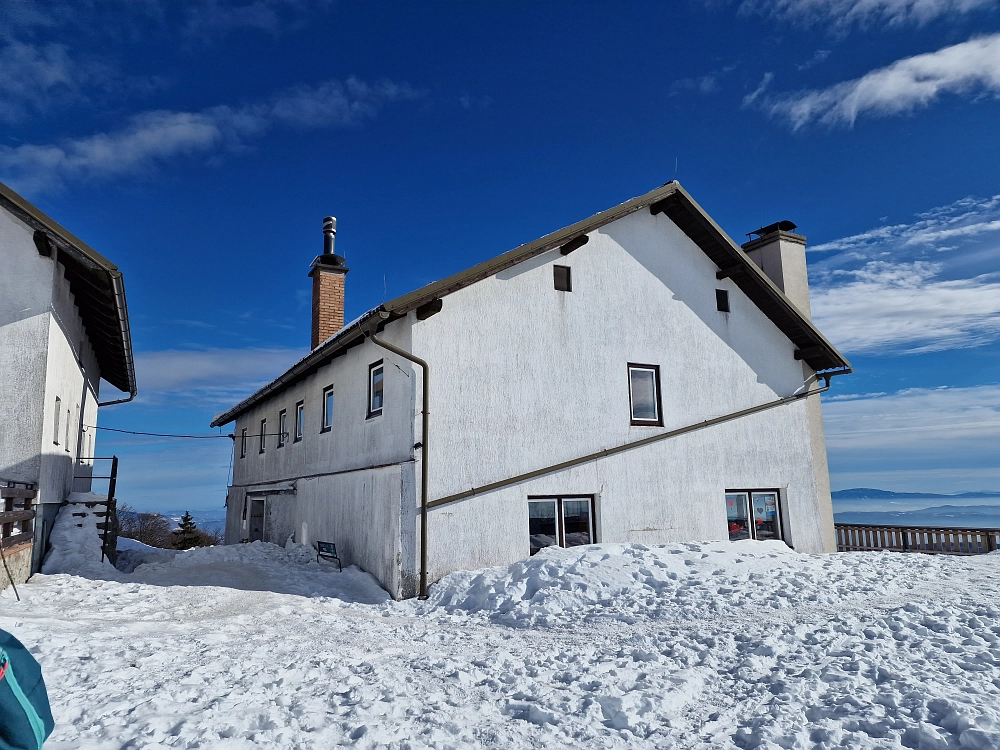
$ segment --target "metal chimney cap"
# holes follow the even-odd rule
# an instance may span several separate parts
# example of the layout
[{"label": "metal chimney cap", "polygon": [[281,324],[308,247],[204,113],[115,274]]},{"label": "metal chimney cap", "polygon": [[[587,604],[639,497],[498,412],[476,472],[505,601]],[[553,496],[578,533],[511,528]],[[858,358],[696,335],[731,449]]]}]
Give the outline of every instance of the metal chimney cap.
[{"label": "metal chimney cap", "polygon": [[754,231],[747,233],[748,238],[754,235],[761,237],[778,231],[787,232],[793,232],[798,226],[792,222],[787,220],[783,220],[766,226]]},{"label": "metal chimney cap", "polygon": [[328,216],[323,218],[323,231],[325,232],[329,231],[335,233],[336,233],[336,218],[332,216]]}]

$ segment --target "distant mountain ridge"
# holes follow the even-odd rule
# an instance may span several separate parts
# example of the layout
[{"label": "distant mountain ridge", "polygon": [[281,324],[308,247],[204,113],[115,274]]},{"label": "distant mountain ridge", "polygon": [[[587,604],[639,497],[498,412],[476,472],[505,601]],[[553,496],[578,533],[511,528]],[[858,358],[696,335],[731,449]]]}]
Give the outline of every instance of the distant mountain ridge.
[{"label": "distant mountain ridge", "polygon": [[898,492],[869,488],[854,488],[831,492],[833,500],[878,499],[928,499],[949,500],[971,498],[1000,497],[1000,492],[991,491],[969,492],[950,494]]},{"label": "distant mountain ridge", "polygon": [[965,506],[944,505],[921,509],[902,511],[856,511],[838,512],[834,514],[835,523],[913,526],[929,526],[963,528],[1000,528],[1000,506],[981,505]]}]

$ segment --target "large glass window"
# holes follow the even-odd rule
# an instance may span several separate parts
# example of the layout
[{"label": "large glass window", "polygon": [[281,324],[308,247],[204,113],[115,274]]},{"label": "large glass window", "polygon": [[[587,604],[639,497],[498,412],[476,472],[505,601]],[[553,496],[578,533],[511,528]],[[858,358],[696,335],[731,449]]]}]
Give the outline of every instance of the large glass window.
[{"label": "large glass window", "polygon": [[323,405],[322,426],[321,431],[326,432],[330,431],[332,427],[334,408],[334,395],[333,386],[331,385],[324,389],[323,394]]},{"label": "large glass window", "polygon": [[655,365],[628,364],[631,417],[631,424],[636,425],[662,426],[659,366]]},{"label": "large glass window", "polygon": [[566,497],[530,497],[528,503],[530,555],[534,555],[542,548],[550,546],[571,547],[595,543],[593,496],[568,496]]},{"label": "large glass window", "polygon": [[371,364],[369,370],[369,399],[368,418],[380,415],[382,412],[384,397],[384,371],[383,360]]},{"label": "large glass window", "polygon": [[729,539],[733,541],[751,538],[748,515],[747,500],[747,493],[726,493],[726,505]]},{"label": "large glass window", "polygon": [[754,539],[763,540],[784,538],[781,526],[779,493],[775,490],[727,491],[725,496],[728,530],[730,540]]},{"label": "large glass window", "polygon": [[761,540],[768,539],[782,539],[778,511],[778,496],[776,492],[755,492],[751,494],[752,500],[755,539]]},{"label": "large glass window", "polygon": [[542,548],[550,546],[558,546],[559,542],[557,515],[557,500],[551,500],[529,501],[529,522],[530,554],[534,555]]}]

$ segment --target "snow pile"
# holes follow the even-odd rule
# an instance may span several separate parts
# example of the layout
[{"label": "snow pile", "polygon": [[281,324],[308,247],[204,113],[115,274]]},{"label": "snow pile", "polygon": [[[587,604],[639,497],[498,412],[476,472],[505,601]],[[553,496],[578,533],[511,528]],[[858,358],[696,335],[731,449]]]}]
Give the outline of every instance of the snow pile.
[{"label": "snow pile", "polygon": [[[328,563],[317,563],[315,550],[311,546],[293,543],[284,547],[259,541],[247,544],[194,548],[183,551],[158,550],[153,548],[126,553],[126,563],[131,574],[126,580],[165,586],[215,586],[242,590],[265,591],[309,597],[328,597],[348,603],[378,604],[389,600],[389,596],[379,585],[374,577],[354,566],[346,567],[342,573]],[[120,559],[119,568],[126,570]]]},{"label": "snow pile", "polygon": [[42,664],[57,724],[46,750],[102,750],[113,747],[288,748],[351,746],[359,748],[688,748],[702,750],[885,748],[1000,750],[1000,554],[960,557],[884,553],[801,556],[776,543],[704,543],[659,546],[603,545],[545,552],[510,567],[451,575],[434,586],[429,602],[391,602],[363,572],[317,563],[310,547],[255,544],[178,551],[171,560],[145,563],[114,581],[63,575],[37,576],[21,590],[23,602],[3,597],[0,624],[31,647]]},{"label": "snow pile", "polygon": [[98,516],[94,513],[107,511],[107,496],[90,492],[84,493],[76,492],[69,495],[66,504],[59,511],[50,536],[51,549],[43,563],[42,572],[46,574],[65,573],[89,577],[117,577],[117,572],[112,564],[105,558],[102,563],[102,536],[96,525],[105,521],[105,516]]},{"label": "snow pile", "polygon": [[178,551],[155,547],[143,543],[133,539],[119,536],[117,540],[117,556],[115,566],[121,573],[131,573],[141,565],[152,562],[168,562],[176,556]]},{"label": "snow pile", "polygon": [[724,609],[755,605],[781,610],[807,605],[834,605],[858,596],[886,595],[900,590],[897,580],[911,581],[931,577],[939,567],[932,556],[870,555],[865,566],[856,566],[857,559],[841,556],[799,556],[780,541],[749,542],[709,542],[648,546],[637,544],[608,544],[569,548],[549,547],[528,559],[504,568],[450,574],[432,587],[428,604],[453,613],[475,613],[514,627],[571,625],[578,622],[616,620],[628,623],[651,619],[668,620],[712,617]]}]

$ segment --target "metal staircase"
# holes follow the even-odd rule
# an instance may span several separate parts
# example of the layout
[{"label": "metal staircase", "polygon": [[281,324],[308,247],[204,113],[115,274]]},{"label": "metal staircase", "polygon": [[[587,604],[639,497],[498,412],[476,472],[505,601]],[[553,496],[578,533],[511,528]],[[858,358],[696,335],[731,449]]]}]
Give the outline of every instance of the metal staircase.
[{"label": "metal staircase", "polygon": [[[104,519],[96,525],[102,540],[102,563],[106,558],[115,565],[117,554],[117,539],[119,527],[117,512],[117,501],[115,496],[118,468],[118,456],[104,457],[79,457],[78,462],[89,461],[111,461],[110,473],[106,475],[96,475],[92,474],[74,475],[74,479],[105,479],[109,481],[108,492],[105,500],[88,502],[84,503],[91,515]],[[86,517],[87,513],[75,513],[72,515]],[[93,510],[99,505],[105,506],[104,510]],[[77,525],[82,527],[82,523]]]}]

